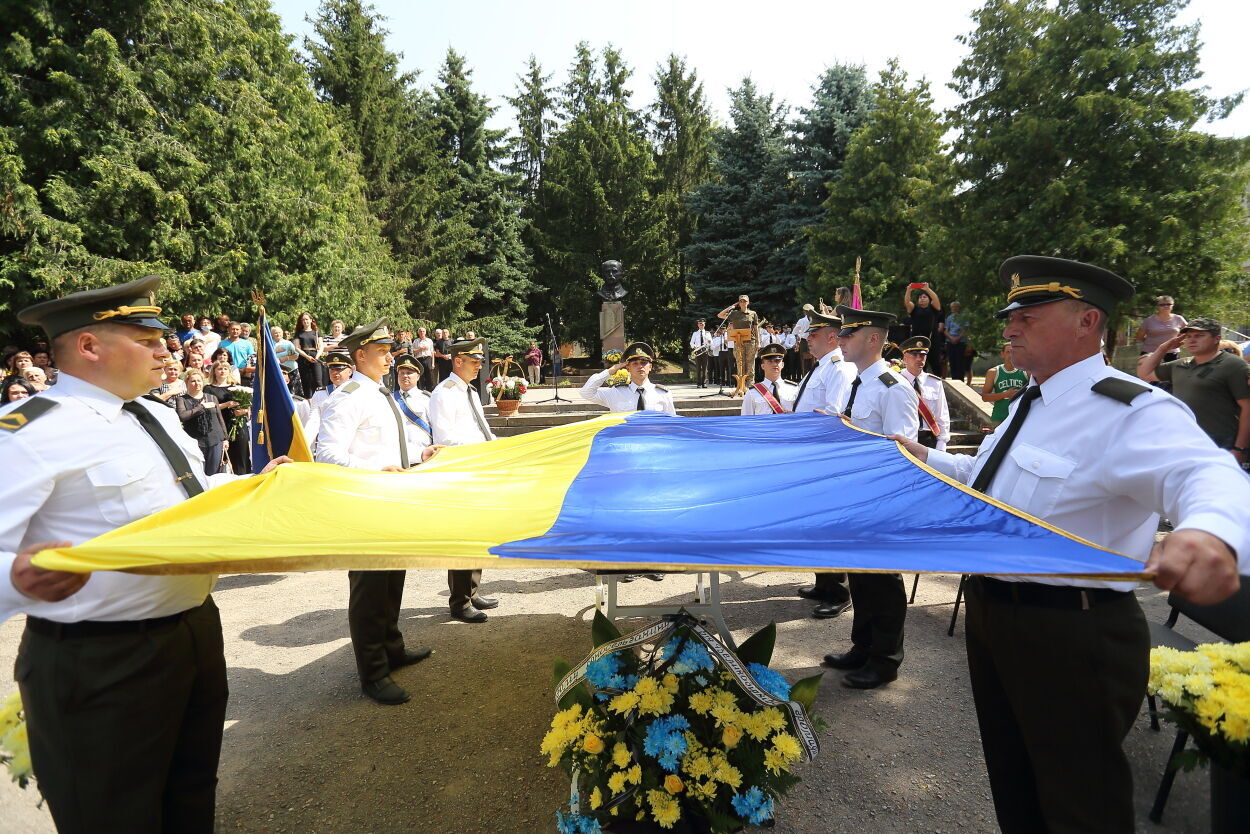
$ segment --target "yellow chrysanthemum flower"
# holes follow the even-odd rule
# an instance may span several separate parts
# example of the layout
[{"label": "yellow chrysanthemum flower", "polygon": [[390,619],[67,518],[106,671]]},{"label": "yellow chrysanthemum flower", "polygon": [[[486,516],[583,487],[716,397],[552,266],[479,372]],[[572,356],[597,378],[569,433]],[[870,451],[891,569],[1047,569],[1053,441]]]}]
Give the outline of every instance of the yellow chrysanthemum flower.
[{"label": "yellow chrysanthemum flower", "polygon": [[671,710],[674,700],[673,693],[666,690],[659,690],[654,692],[647,693],[640,696],[638,707],[639,713],[650,715],[665,715]]},{"label": "yellow chrysanthemum flower", "polygon": [[626,779],[632,784],[636,785],[640,784],[642,776],[641,768],[639,764],[635,764],[626,771]]},{"label": "yellow chrysanthemum flower", "polygon": [[765,750],[763,759],[766,770],[774,774],[778,774],[786,769],[786,762],[784,758],[775,747],[771,747]]},{"label": "yellow chrysanthemum flower", "polygon": [[603,803],[603,797],[600,789],[597,785],[592,792],[589,801],[590,808],[594,810],[598,809]]},{"label": "yellow chrysanthemum flower", "polygon": [[636,692],[631,691],[616,696],[612,698],[608,705],[609,711],[619,714],[625,714],[637,708],[639,703],[640,697]]},{"label": "yellow chrysanthemum flower", "polygon": [[775,749],[784,757],[786,761],[798,761],[802,756],[802,749],[797,739],[792,735],[788,733],[778,733],[773,739],[773,749]]},{"label": "yellow chrysanthemum flower", "polygon": [[610,775],[608,781],[608,788],[614,796],[622,793],[625,788],[626,778],[626,773],[623,771],[617,771]]},{"label": "yellow chrysanthemum flower", "polygon": [[657,790],[650,790],[647,794],[647,798],[652,810],[652,814],[657,824],[664,828],[671,828],[681,816],[679,803],[667,793]]},{"label": "yellow chrysanthemum flower", "polygon": [[706,691],[696,692],[691,694],[688,700],[688,704],[691,711],[698,715],[703,715],[708,713],[713,707],[713,699],[711,694]]},{"label": "yellow chrysanthemum flower", "polygon": [[628,766],[631,760],[630,754],[625,744],[618,741],[614,746],[612,756],[613,764],[617,767],[622,769]]},{"label": "yellow chrysanthemum flower", "polygon": [[712,766],[708,756],[701,754],[689,753],[682,759],[682,769],[688,776],[694,779],[703,779],[712,775]]}]

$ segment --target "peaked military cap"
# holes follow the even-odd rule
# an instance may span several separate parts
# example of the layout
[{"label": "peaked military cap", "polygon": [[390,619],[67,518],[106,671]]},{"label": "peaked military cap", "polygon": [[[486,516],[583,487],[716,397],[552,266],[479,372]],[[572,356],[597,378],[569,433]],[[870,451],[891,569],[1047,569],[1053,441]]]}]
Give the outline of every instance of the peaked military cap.
[{"label": "peaked military cap", "polygon": [[407,367],[419,370],[424,370],[419,360],[410,351],[407,351],[396,354],[394,361],[394,365],[397,370],[403,367]]},{"label": "peaked military cap", "polygon": [[39,326],[52,338],[82,327],[105,322],[128,324],[162,330],[170,330],[158,317],[163,309],[155,304],[155,294],[162,282],[158,275],[149,275],[134,281],[114,286],[72,293],[61,298],[42,302],[26,308],[18,313],[18,320],[25,324]]},{"label": "peaked military cap", "polygon": [[1008,288],[1007,299],[1009,304],[995,315],[1003,319],[1012,311],[1068,299],[1082,300],[1109,314],[1118,303],[1131,298],[1135,291],[1131,283],[1106,269],[1077,261],[1036,255],[1022,255],[1007,259],[999,268],[999,281]]},{"label": "peaked military cap", "polygon": [[898,349],[903,353],[923,351],[929,351],[932,345],[929,338],[922,336],[914,336],[904,340],[898,345]]},{"label": "peaked military cap", "polygon": [[465,355],[484,360],[486,344],[484,337],[479,337],[472,340],[459,340],[453,343],[447,348],[447,352],[453,356],[458,355]]},{"label": "peaked military cap", "polygon": [[783,346],[777,343],[772,343],[758,350],[757,355],[761,360],[772,358],[784,358],[786,350]]},{"label": "peaked military cap", "polygon": [[836,316],[827,315],[820,312],[810,304],[804,304],[803,310],[809,322],[809,330],[827,327],[833,327],[841,329],[842,325],[842,320]]},{"label": "peaked military cap", "polygon": [[626,363],[634,359],[642,358],[654,363],[656,359],[655,351],[646,343],[640,341],[629,344],[625,349],[620,361]]},{"label": "peaked military cap", "polygon": [[351,354],[344,350],[336,349],[329,352],[325,355],[324,361],[327,367],[340,366],[352,367],[354,365]]},{"label": "peaked military cap", "polygon": [[894,314],[865,310],[859,310],[839,304],[836,309],[836,313],[842,322],[839,336],[848,335],[863,327],[875,327],[885,329],[898,318]]},{"label": "peaked military cap", "polygon": [[343,337],[339,343],[339,347],[348,351],[353,352],[367,344],[393,344],[395,340],[389,326],[389,320],[384,317],[376,321],[358,327],[349,334]]}]

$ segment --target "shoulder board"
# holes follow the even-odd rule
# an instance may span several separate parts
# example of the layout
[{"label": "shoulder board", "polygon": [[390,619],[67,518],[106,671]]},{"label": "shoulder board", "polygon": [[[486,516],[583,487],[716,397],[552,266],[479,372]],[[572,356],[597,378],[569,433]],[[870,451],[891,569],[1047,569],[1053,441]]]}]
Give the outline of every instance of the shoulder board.
[{"label": "shoulder board", "polygon": [[1134,399],[1142,394],[1150,391],[1150,387],[1145,385],[1113,377],[1108,377],[1099,381],[1092,386],[1091,390],[1097,393],[1118,401],[1126,405],[1131,405]]},{"label": "shoulder board", "polygon": [[668,393],[667,389],[663,387],[658,385],[653,385],[654,389],[664,393]]},{"label": "shoulder board", "polygon": [[11,433],[15,432],[59,406],[59,402],[54,399],[36,396],[28,398],[23,404],[0,416],[0,431]]},{"label": "shoulder board", "polygon": [[442,387],[447,388],[455,388],[455,382],[450,378],[442,382]]},{"label": "shoulder board", "polygon": [[293,394],[292,396],[293,400],[298,401],[306,401],[306,398],[302,396]]},{"label": "shoulder board", "polygon": [[899,383],[898,377],[893,372],[887,371],[881,374],[878,378],[887,388]]},{"label": "shoulder board", "polygon": [[346,394],[351,393],[360,388],[360,384],[356,381],[350,381],[342,386],[339,390]]}]

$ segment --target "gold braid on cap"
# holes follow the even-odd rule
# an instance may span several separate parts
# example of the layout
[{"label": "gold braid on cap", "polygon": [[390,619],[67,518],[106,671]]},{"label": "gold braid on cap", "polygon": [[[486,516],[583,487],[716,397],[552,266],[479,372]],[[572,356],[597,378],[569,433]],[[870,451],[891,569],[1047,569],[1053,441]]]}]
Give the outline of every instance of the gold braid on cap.
[{"label": "gold braid on cap", "polygon": [[844,321],[841,325],[842,329],[851,329],[866,326],[872,326],[872,321],[866,321],[848,322]]},{"label": "gold braid on cap", "polygon": [[1083,299],[1083,292],[1079,289],[1053,281],[1047,284],[1015,286],[1008,291],[1007,300],[1012,302],[1017,296],[1039,293],[1063,293],[1075,299]]},{"label": "gold braid on cap", "polygon": [[93,318],[97,321],[103,321],[118,316],[128,316],[141,313],[146,314],[159,315],[162,311],[161,307],[152,305],[148,306],[127,306],[123,305],[115,309],[94,313]]}]

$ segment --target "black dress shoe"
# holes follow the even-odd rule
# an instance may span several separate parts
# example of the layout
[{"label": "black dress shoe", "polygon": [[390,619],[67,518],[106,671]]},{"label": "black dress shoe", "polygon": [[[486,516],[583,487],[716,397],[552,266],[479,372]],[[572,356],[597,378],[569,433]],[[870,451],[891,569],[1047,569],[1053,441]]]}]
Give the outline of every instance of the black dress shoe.
[{"label": "black dress shoe", "polygon": [[813,618],[822,619],[835,618],[852,607],[852,602],[848,600],[837,602],[824,602],[814,608],[812,614]]},{"label": "black dress shoe", "polygon": [[496,608],[499,604],[498,599],[492,598],[487,598],[479,596],[475,596],[471,599],[472,606],[480,610],[487,610]]},{"label": "black dress shoe", "polygon": [[811,600],[829,602],[838,599],[835,595],[828,590],[816,585],[806,585],[798,588],[796,593],[800,597]]},{"label": "black dress shoe", "polygon": [[872,689],[897,679],[898,674],[896,669],[867,665],[862,668],[845,675],[842,682],[844,686],[857,689]]},{"label": "black dress shoe", "polygon": [[823,665],[836,669],[843,670],[857,670],[863,668],[867,662],[868,656],[853,650],[845,653],[835,654],[828,654],[824,656]]},{"label": "black dress shoe", "polygon": [[398,705],[408,702],[411,696],[408,692],[394,682],[389,675],[376,680],[362,683],[362,693],[380,704],[389,705]]},{"label": "black dress shoe", "polygon": [[391,669],[400,668],[418,663],[427,658],[433,653],[433,649],[424,647],[416,649],[405,649],[402,656],[390,662]]},{"label": "black dress shoe", "polygon": [[468,623],[478,623],[485,622],[488,618],[486,613],[476,608],[472,604],[463,609],[456,611],[451,611],[451,616],[455,619]]},{"label": "black dress shoe", "polygon": [[628,583],[632,582],[640,576],[637,574],[625,574],[618,577],[618,581],[622,583]]},{"label": "black dress shoe", "polygon": [[640,575],[649,580],[657,582],[662,581],[665,577],[663,573],[651,572],[653,573],[646,573]]}]

